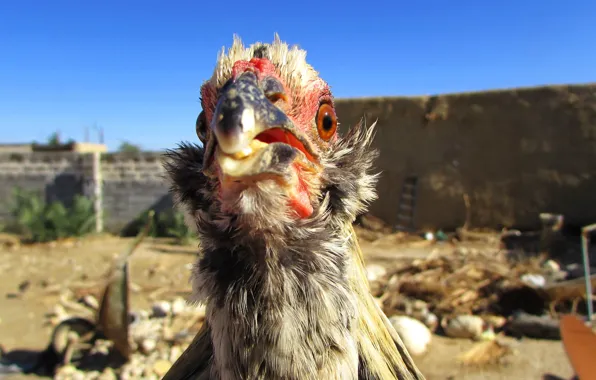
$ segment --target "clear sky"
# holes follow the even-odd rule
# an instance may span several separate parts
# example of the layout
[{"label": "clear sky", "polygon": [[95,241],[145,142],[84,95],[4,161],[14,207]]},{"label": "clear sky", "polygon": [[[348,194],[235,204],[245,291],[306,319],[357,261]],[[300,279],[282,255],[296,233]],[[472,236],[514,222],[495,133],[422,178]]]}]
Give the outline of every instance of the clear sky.
[{"label": "clear sky", "polygon": [[92,126],[103,126],[108,147],[115,150],[123,139],[139,144],[146,149],[172,148],[179,140],[195,140],[194,123],[200,110],[199,87],[210,76],[219,50],[231,44],[233,33],[239,34],[246,43],[271,41],[276,31],[284,41],[299,45],[308,51],[308,60],[331,85],[336,97],[395,95],[416,95],[546,84],[596,82],[596,0],[440,1],[283,1],[162,1],[0,0],[0,143],[43,141],[54,131],[59,130],[62,137],[83,140],[86,127],[91,129],[91,141],[98,141]]}]

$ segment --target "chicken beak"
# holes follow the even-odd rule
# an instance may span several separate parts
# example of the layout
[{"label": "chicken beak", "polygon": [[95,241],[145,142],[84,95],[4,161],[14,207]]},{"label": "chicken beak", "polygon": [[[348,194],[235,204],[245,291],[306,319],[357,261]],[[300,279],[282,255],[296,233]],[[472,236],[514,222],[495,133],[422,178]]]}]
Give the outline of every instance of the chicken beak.
[{"label": "chicken beak", "polygon": [[242,155],[243,152],[248,153],[252,141],[259,133],[275,127],[287,129],[293,129],[293,124],[286,114],[273,104],[259,87],[256,75],[251,72],[246,72],[227,84],[222,90],[212,119],[211,126],[219,147],[223,153],[230,155]]},{"label": "chicken beak", "polygon": [[[257,77],[253,72],[246,72],[231,80],[221,88],[210,126],[215,138],[210,141],[213,145],[206,150],[214,155],[222,174],[227,177],[238,178],[252,177],[264,174],[283,175],[288,165],[301,154],[312,159],[314,155],[310,142],[297,131],[291,119],[268,99],[260,87]],[[263,139],[263,133],[267,132],[271,138],[271,130],[276,130],[275,138]]]}]

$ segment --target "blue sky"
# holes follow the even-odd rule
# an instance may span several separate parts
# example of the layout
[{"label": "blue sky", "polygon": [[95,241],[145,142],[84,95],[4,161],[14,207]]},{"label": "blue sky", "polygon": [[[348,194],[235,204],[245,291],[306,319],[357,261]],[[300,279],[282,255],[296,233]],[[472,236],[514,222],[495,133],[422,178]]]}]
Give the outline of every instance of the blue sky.
[{"label": "blue sky", "polygon": [[92,126],[102,126],[109,149],[115,149],[121,141],[128,140],[148,149],[170,148],[180,140],[195,140],[194,123],[200,110],[199,89],[203,80],[210,76],[219,50],[231,44],[233,33],[239,34],[245,42],[271,41],[276,31],[284,41],[298,44],[308,51],[308,60],[331,85],[336,97],[395,95],[417,95],[560,83],[596,82],[596,1],[521,0],[517,1],[420,1],[417,6],[411,1],[277,1],[273,2],[221,1],[124,1],[0,0],[0,143],[43,141],[54,131],[59,130],[63,138],[84,139],[86,128],[91,128],[91,141],[98,141]]}]

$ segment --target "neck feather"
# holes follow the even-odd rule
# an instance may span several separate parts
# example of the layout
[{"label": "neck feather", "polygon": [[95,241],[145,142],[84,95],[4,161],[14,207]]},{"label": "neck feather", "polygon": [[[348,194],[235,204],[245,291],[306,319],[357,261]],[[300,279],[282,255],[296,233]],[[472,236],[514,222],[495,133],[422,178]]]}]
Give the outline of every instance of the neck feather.
[{"label": "neck feather", "polygon": [[352,332],[356,316],[355,299],[350,290],[345,268],[350,257],[339,231],[324,230],[311,234],[308,245],[288,235],[283,243],[265,238],[235,237],[216,239],[223,243],[203,252],[195,268],[193,288],[200,301],[206,302],[214,349],[214,369],[221,378],[251,378],[255,377],[297,379],[309,374],[312,379],[320,378],[323,364],[327,367],[341,368],[341,379],[354,378],[357,372],[357,351]]},{"label": "neck feather", "polygon": [[[187,144],[167,153],[166,167],[172,184],[172,191],[178,204],[184,206],[201,241],[199,259],[193,272],[193,284],[196,300],[206,303],[214,352],[212,369],[213,377],[223,379],[266,378],[307,379],[357,379],[358,352],[353,331],[357,318],[357,295],[352,292],[349,275],[354,258],[352,229],[348,228],[355,218],[375,196],[373,188],[377,177],[368,173],[376,154],[368,148],[372,139],[372,126],[369,130],[361,123],[335,142],[323,162],[325,170],[322,182],[320,201],[310,219],[295,221],[290,226],[286,220],[256,230],[249,227],[240,217],[228,215],[221,211],[215,198],[217,184],[202,174],[203,147]],[[261,219],[276,220],[265,214],[260,214]],[[259,212],[264,213],[273,208],[261,207]]]}]

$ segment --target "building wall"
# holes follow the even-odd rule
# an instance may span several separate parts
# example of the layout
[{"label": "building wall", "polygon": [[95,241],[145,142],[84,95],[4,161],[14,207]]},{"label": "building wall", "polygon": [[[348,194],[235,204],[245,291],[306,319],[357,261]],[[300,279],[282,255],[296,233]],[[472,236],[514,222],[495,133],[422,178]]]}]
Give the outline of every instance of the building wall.
[{"label": "building wall", "polygon": [[[482,227],[514,226],[528,229],[538,225],[538,212],[563,212],[568,223],[581,225],[596,221],[596,85],[532,88],[415,98],[391,98],[345,99],[337,101],[338,115],[344,129],[356,123],[364,114],[369,123],[379,119],[375,145],[381,152],[376,168],[382,172],[378,188],[379,200],[371,205],[371,212],[390,223],[395,223],[403,181],[406,176],[417,176],[419,181],[415,225],[420,228],[454,228],[464,224],[466,212],[463,199],[464,193],[470,197],[472,226]],[[59,199],[67,202],[75,193],[92,194],[92,154],[73,152],[0,152],[0,219],[8,218],[8,204],[13,187],[19,186],[43,192],[49,200]],[[148,208],[167,209],[171,206],[159,153],[123,154],[102,154],[102,173],[104,180],[104,201],[107,227],[112,230],[121,228]]]},{"label": "building wall", "polygon": [[[9,205],[14,187],[20,187],[37,191],[49,201],[58,200],[67,203],[77,194],[93,195],[93,161],[91,153],[64,152],[33,152],[31,153],[0,153],[0,219],[9,218]],[[105,225],[110,230],[119,230],[149,208],[161,210],[172,206],[168,194],[168,186],[164,179],[160,153],[145,152],[138,154],[124,154],[110,153],[102,155],[101,163],[103,182]]]},{"label": "building wall", "polygon": [[369,123],[379,119],[375,145],[381,152],[376,167],[383,173],[378,186],[379,198],[371,207],[372,213],[391,223],[395,223],[403,179],[414,174],[419,180],[416,216],[416,225],[421,228],[434,227],[453,228],[464,224],[466,216],[463,194],[470,196],[471,226],[484,227],[513,226],[530,228],[539,225],[538,212],[555,212],[564,214],[568,223],[578,225],[596,222],[596,84],[588,85],[543,87],[413,98],[346,99],[337,101],[337,113],[344,128],[357,122],[364,114]]}]

